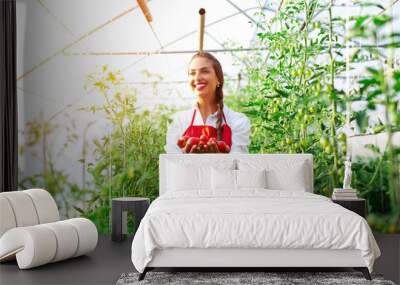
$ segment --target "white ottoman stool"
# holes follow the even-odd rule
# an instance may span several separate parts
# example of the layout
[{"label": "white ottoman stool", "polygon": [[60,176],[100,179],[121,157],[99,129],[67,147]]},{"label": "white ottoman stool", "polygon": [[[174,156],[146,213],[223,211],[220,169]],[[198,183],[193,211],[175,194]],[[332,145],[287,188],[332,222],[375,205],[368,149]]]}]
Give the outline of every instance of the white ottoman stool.
[{"label": "white ottoman stool", "polygon": [[26,269],[42,265],[47,263],[54,262],[77,256],[83,255],[95,249],[98,239],[98,235],[96,227],[90,220],[83,218],[77,218],[61,221],[59,221],[59,215],[57,207],[52,197],[47,191],[40,189],[31,189],[31,190],[0,193],[0,262],[16,258],[18,265],[20,269]]}]

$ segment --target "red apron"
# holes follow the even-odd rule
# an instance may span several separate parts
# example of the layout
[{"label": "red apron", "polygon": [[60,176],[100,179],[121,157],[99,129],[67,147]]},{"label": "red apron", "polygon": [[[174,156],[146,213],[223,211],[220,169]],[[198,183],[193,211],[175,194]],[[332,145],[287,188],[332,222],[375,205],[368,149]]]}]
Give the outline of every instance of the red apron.
[{"label": "red apron", "polygon": [[[218,139],[217,134],[217,130],[215,127],[207,125],[193,125],[197,110],[195,108],[193,115],[190,126],[187,128],[183,135],[183,136],[196,137],[200,138],[200,136],[204,134],[210,138],[213,137]],[[224,114],[223,113],[223,118],[225,122],[222,126],[222,141],[224,141],[230,148],[232,144],[231,137],[231,129],[227,123],[226,119]]]}]

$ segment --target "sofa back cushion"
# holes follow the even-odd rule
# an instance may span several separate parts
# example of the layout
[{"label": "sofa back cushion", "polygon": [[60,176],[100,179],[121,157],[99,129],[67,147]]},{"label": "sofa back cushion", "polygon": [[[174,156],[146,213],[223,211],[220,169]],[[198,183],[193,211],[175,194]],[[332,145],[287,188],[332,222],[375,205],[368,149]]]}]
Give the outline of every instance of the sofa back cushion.
[{"label": "sofa back cushion", "polygon": [[19,227],[31,226],[44,223],[55,222],[59,220],[59,213],[55,202],[51,195],[46,191],[42,189],[28,189],[30,190],[5,192],[0,193],[0,237],[7,231],[12,228]]}]

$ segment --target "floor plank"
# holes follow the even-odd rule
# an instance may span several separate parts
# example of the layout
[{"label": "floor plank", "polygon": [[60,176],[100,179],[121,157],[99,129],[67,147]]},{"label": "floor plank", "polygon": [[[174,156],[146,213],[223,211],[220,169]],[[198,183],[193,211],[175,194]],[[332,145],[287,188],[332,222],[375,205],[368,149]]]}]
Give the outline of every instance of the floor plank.
[{"label": "floor plank", "polygon": [[83,256],[27,270],[19,270],[16,261],[0,264],[0,285],[29,284],[100,284],[115,284],[122,273],[135,271],[130,258],[132,237],[122,242],[112,242],[110,236],[99,236],[99,240],[96,250],[86,256]]}]

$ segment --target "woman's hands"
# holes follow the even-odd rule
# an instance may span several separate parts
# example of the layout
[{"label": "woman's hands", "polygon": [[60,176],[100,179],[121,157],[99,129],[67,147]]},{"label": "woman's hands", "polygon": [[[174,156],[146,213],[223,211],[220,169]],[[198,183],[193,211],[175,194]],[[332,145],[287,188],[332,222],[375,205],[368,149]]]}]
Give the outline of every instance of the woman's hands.
[{"label": "woman's hands", "polygon": [[177,144],[182,150],[185,153],[230,153],[230,147],[223,141],[217,141],[217,139],[213,137],[209,138],[203,134],[200,138],[184,136],[177,140]]}]

